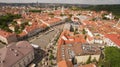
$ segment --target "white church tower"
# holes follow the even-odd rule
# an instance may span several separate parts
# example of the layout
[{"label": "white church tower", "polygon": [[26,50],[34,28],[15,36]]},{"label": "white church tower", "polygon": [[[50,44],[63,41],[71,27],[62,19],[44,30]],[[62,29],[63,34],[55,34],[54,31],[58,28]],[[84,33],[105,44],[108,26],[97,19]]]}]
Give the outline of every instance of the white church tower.
[{"label": "white church tower", "polygon": [[64,13],[64,6],[62,6],[61,11],[63,15]]}]

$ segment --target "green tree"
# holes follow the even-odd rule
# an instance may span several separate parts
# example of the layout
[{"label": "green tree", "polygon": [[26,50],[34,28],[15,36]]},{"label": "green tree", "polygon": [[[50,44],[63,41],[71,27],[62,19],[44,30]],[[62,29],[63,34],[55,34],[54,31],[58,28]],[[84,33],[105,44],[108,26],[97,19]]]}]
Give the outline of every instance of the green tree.
[{"label": "green tree", "polygon": [[51,53],[49,57],[50,60],[54,59],[54,57]]},{"label": "green tree", "polygon": [[9,30],[8,25],[10,23],[14,24],[13,20],[19,18],[21,18],[21,15],[17,14],[7,14],[3,16],[0,16],[0,28],[8,32],[10,32],[10,28]]},{"label": "green tree", "polygon": [[120,67],[120,48],[114,47],[105,47],[104,54],[105,52],[105,61],[104,66],[116,67]]},{"label": "green tree", "polygon": [[74,30],[74,29],[71,25],[70,27],[70,31],[73,32]]},{"label": "green tree", "polygon": [[74,35],[77,34],[79,34],[78,31],[77,27],[74,31]]},{"label": "green tree", "polygon": [[100,60],[98,62],[97,66],[100,67],[104,67],[104,60],[100,58]]},{"label": "green tree", "polygon": [[91,61],[93,62],[97,62],[96,58],[95,58]]},{"label": "green tree", "polygon": [[86,32],[84,28],[82,31],[82,34],[86,34]]},{"label": "green tree", "polygon": [[49,62],[52,64],[50,65],[54,65],[53,61]]},{"label": "green tree", "polygon": [[87,35],[85,35],[84,37],[85,41],[87,39]]},{"label": "green tree", "polygon": [[73,64],[77,64],[77,60],[74,58],[72,58],[72,62]]},{"label": "green tree", "polygon": [[33,13],[40,12],[41,14],[42,10],[29,10],[29,12],[35,12]]},{"label": "green tree", "polygon": [[87,64],[91,63],[91,55],[90,55],[86,63]]}]

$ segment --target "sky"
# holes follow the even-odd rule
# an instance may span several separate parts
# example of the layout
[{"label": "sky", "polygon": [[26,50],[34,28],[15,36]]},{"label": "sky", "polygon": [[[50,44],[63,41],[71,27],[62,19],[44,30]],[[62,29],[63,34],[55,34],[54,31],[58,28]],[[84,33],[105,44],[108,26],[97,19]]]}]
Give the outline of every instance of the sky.
[{"label": "sky", "polygon": [[34,3],[32,2],[36,3],[38,1],[40,3],[63,3],[76,4],[120,4],[120,0],[0,0],[0,2],[11,3]]}]

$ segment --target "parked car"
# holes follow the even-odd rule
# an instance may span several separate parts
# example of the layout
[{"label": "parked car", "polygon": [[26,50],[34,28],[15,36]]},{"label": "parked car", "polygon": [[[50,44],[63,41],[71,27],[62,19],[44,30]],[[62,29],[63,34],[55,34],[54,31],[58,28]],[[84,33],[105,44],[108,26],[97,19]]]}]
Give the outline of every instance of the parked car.
[{"label": "parked car", "polygon": [[35,67],[37,65],[34,63],[32,63],[28,66],[31,67]]},{"label": "parked car", "polygon": [[36,49],[40,48],[39,47],[39,45],[34,44],[30,44]]}]

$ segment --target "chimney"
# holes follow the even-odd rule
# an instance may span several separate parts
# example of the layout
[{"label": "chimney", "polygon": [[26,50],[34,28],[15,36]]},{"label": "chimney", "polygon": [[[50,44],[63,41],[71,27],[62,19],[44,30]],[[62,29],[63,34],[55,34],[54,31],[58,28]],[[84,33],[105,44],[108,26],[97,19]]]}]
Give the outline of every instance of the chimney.
[{"label": "chimney", "polygon": [[4,63],[5,61],[4,60],[0,60],[0,63]]},{"label": "chimney", "polygon": [[17,52],[16,54],[15,52],[15,56],[18,56]]},{"label": "chimney", "polygon": [[15,50],[11,48],[10,48],[11,51]]},{"label": "chimney", "polygon": [[0,57],[0,63],[4,63],[5,61],[1,59],[1,55]]},{"label": "chimney", "polygon": [[13,51],[16,53],[19,51],[15,50]]}]

